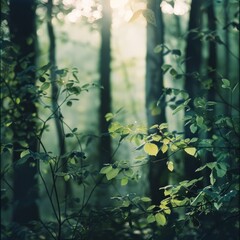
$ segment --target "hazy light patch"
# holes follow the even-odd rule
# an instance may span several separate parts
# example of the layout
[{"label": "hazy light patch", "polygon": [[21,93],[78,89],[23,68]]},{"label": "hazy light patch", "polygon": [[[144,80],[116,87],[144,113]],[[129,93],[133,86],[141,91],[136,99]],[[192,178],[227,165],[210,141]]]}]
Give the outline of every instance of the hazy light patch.
[{"label": "hazy light patch", "polygon": [[173,14],[174,10],[174,9],[170,4],[165,1],[162,1],[162,3],[160,5],[161,8],[163,13],[172,14]]},{"label": "hazy light patch", "polygon": [[174,4],[174,6],[173,6],[165,1],[163,1],[160,5],[161,8],[163,13],[169,14],[182,15],[186,14],[189,10],[190,8],[189,6],[185,1],[181,0],[176,0]]},{"label": "hazy light patch", "polygon": [[70,5],[74,5],[75,4],[75,0],[63,0],[63,4],[66,6]]},{"label": "hazy light patch", "polygon": [[110,3],[110,5],[112,9],[121,8],[125,6],[128,2],[128,0],[111,0]]},{"label": "hazy light patch", "polygon": [[132,16],[133,13],[129,3],[129,0],[111,0],[110,3],[110,5],[112,9],[112,17],[113,15],[112,24],[113,28],[117,28],[118,27],[122,24],[128,21],[129,21]]},{"label": "hazy light patch", "polygon": [[74,23],[78,21],[81,17],[85,17],[87,18],[89,22],[93,22],[101,18],[102,16],[102,8],[100,4],[95,3],[95,1],[93,0],[83,0],[79,1],[73,0],[63,0],[63,4],[68,7],[71,6],[73,9],[67,16],[68,21]]},{"label": "hazy light patch", "polygon": [[71,22],[73,23],[77,21],[81,16],[81,11],[78,9],[74,9],[74,10],[70,12],[67,16],[67,19]]},{"label": "hazy light patch", "polygon": [[181,0],[176,0],[174,6],[174,14],[177,15],[182,15],[186,14],[189,10],[189,5],[185,2]]}]

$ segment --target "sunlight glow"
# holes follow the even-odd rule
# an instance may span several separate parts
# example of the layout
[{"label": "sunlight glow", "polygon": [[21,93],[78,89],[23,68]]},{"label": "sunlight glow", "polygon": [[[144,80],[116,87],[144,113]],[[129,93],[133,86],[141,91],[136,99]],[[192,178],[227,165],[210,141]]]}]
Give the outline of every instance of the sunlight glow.
[{"label": "sunlight glow", "polygon": [[125,6],[128,2],[128,0],[111,0],[110,3],[112,9],[121,8]]},{"label": "sunlight glow", "polygon": [[166,1],[162,1],[162,3],[160,5],[161,8],[163,13],[172,14],[173,14],[174,10],[172,6],[168,3]]},{"label": "sunlight glow", "polygon": [[81,17],[86,17],[89,22],[93,22],[101,18],[102,16],[102,6],[98,3],[97,3],[93,0],[82,0],[78,1],[74,0],[63,0],[63,4],[68,7],[70,6],[74,8],[67,16],[67,19],[71,22],[73,23],[78,21]]},{"label": "sunlight glow", "polygon": [[163,13],[170,14],[180,15],[179,16],[186,14],[189,10],[190,8],[189,6],[185,1],[181,0],[177,0],[174,2],[174,6],[170,5],[172,4],[167,3],[167,1],[162,1],[162,3],[160,5],[161,8]]}]

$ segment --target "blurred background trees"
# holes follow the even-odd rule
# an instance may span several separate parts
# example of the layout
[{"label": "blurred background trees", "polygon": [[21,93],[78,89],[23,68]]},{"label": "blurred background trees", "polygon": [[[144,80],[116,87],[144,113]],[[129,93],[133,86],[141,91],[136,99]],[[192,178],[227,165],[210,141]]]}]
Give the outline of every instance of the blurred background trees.
[{"label": "blurred background trees", "polygon": [[93,0],[35,1],[31,0],[9,1],[5,0],[2,4],[1,24],[2,28],[1,79],[1,173],[2,239],[113,239],[209,239],[236,239],[239,228],[239,181],[239,70],[239,3],[234,0],[212,1],[148,0]]}]

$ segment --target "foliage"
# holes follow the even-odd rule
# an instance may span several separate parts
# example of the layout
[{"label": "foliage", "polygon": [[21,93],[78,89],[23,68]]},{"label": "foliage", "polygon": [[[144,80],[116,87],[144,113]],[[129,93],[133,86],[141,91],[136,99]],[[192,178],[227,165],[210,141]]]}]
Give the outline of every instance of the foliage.
[{"label": "foliage", "polygon": [[[3,39],[1,82],[1,127],[2,133],[1,154],[4,159],[1,170],[1,179],[9,189],[14,190],[11,186],[11,179],[14,167],[22,166],[32,159],[31,163],[38,166],[38,173],[39,185],[46,196],[49,215],[27,225],[23,226],[13,223],[8,225],[5,221],[1,225],[1,235],[2,239],[118,239],[230,239],[236,239],[239,229],[239,140],[240,135],[239,126],[239,107],[221,97],[226,91],[232,98],[238,89],[238,85],[225,78],[221,78],[217,84],[222,87],[216,93],[220,96],[218,100],[205,97],[210,90],[209,83],[200,79],[204,89],[204,94],[192,97],[185,90],[173,88],[165,88],[157,103],[158,106],[165,97],[173,115],[184,110],[188,113],[183,120],[193,136],[187,139],[182,132],[174,131],[169,131],[169,124],[164,122],[154,125],[148,130],[146,126],[135,123],[126,124],[118,120],[121,115],[121,108],[114,113],[106,113],[106,119],[110,124],[108,134],[118,142],[111,160],[99,170],[97,164],[87,157],[92,153],[87,150],[88,140],[84,141],[82,134],[76,126],[69,126],[65,120],[63,108],[70,108],[79,103],[79,99],[82,94],[100,86],[96,83],[84,83],[78,79],[78,69],[55,69],[57,84],[59,88],[58,109],[64,115],[59,118],[66,131],[64,139],[71,147],[64,155],[53,153],[52,147],[45,144],[43,140],[44,134],[51,129],[51,121],[55,117],[55,113],[50,103],[51,98],[50,94],[51,84],[50,73],[51,63],[39,67],[33,66],[25,69],[24,65],[28,59],[22,59],[22,71],[17,75],[23,79],[27,71],[35,71],[37,76],[37,82],[36,86],[25,85],[22,89],[17,89],[17,79],[14,72],[16,64],[14,60],[18,49],[7,39]],[[138,180],[138,169],[150,163],[149,156],[158,156],[158,152],[167,153],[167,158],[153,160],[167,163],[166,167],[173,176],[176,172],[178,165],[173,158],[175,154],[180,153],[190,156],[202,165],[195,170],[199,177],[191,179],[185,179],[161,188],[165,197],[158,205],[153,205],[148,194],[142,196],[129,192],[110,197],[113,205],[99,209],[93,206],[91,201],[96,191],[101,184],[109,186],[113,183],[118,183],[117,187],[125,189],[131,184],[136,184]],[[19,143],[22,147],[20,151],[20,159],[15,163],[9,162],[13,152],[11,124],[13,124],[12,119],[19,114],[18,109],[25,93],[30,91],[34,97],[33,101],[40,110],[45,112],[45,117],[33,116],[38,125],[34,132],[30,134],[36,137],[40,144],[40,152],[34,152],[30,150],[24,139]],[[121,159],[113,162],[114,155],[125,142],[129,143],[134,146],[135,159]],[[169,73],[173,78],[178,79],[184,77],[184,73],[179,74],[175,67],[166,63],[162,68],[164,74]],[[10,209],[13,205],[5,188],[1,188],[1,197],[2,209]],[[151,11],[141,10],[134,15],[132,20],[142,14],[155,26],[155,19]],[[171,50],[165,46],[156,46],[155,53],[165,49],[169,53],[181,57],[181,51],[176,49]],[[78,189],[77,196],[63,191],[66,182],[70,183]],[[65,164],[68,170],[63,171]],[[102,136],[95,136],[98,140]]]},{"label": "foliage", "polygon": [[[185,138],[181,133],[173,132],[169,132],[167,122],[152,126],[151,129],[158,130],[153,134],[148,134],[144,131],[139,130],[144,127],[131,125],[125,126],[116,121],[112,121],[109,131],[111,135],[125,141],[129,141],[136,144],[137,151],[143,150],[147,155],[157,155],[158,151],[164,153],[168,150],[168,158],[164,159],[159,159],[156,161],[165,161],[168,169],[174,174],[174,164],[171,160],[172,156],[179,151],[184,152],[194,157],[197,161],[201,162],[201,167],[194,170],[202,175],[200,178],[184,180],[174,184],[166,186],[160,189],[164,194],[165,198],[157,205],[149,205],[143,206],[140,201],[149,202],[152,200],[138,197],[130,200],[123,197],[121,205],[127,207],[132,204],[133,211],[139,211],[151,226],[154,222],[159,226],[156,234],[160,237],[170,237],[164,234],[164,228],[170,227],[181,239],[200,239],[208,239],[209,236],[214,239],[234,239],[239,230],[239,138],[239,109],[227,102],[219,102],[208,100],[204,97],[197,96],[192,100],[185,91],[176,89],[165,89],[163,94],[170,96],[169,104],[173,110],[173,114],[186,108],[191,109],[189,103],[192,102],[195,109],[191,114],[185,116],[185,123],[193,134],[198,132],[200,137]],[[102,168],[101,173],[106,175],[108,180],[115,178],[123,180],[125,176],[120,174],[125,171],[120,167],[118,167],[118,163],[113,163],[117,170],[109,179],[108,175],[111,165]],[[216,114],[216,109],[219,104],[226,104],[230,109],[231,115],[225,114]],[[223,91],[230,91],[233,96],[236,86],[230,88],[230,81],[226,79],[221,79]],[[147,158],[143,157],[136,157],[135,161],[138,163]],[[188,229],[188,234],[183,233],[184,229]],[[220,226],[223,230],[217,230]],[[181,98],[176,99],[180,94]],[[175,218],[174,222],[170,217]],[[131,169],[135,166],[127,167]]]}]

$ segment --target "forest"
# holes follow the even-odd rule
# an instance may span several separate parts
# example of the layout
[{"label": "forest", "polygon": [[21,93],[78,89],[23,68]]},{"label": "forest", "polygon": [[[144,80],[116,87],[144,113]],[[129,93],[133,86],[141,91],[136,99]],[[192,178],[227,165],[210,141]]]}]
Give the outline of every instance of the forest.
[{"label": "forest", "polygon": [[1,4],[1,230],[1,240],[200,240],[239,240],[240,201],[239,194],[240,119],[239,96],[239,21],[240,13],[238,0],[2,0]]}]

